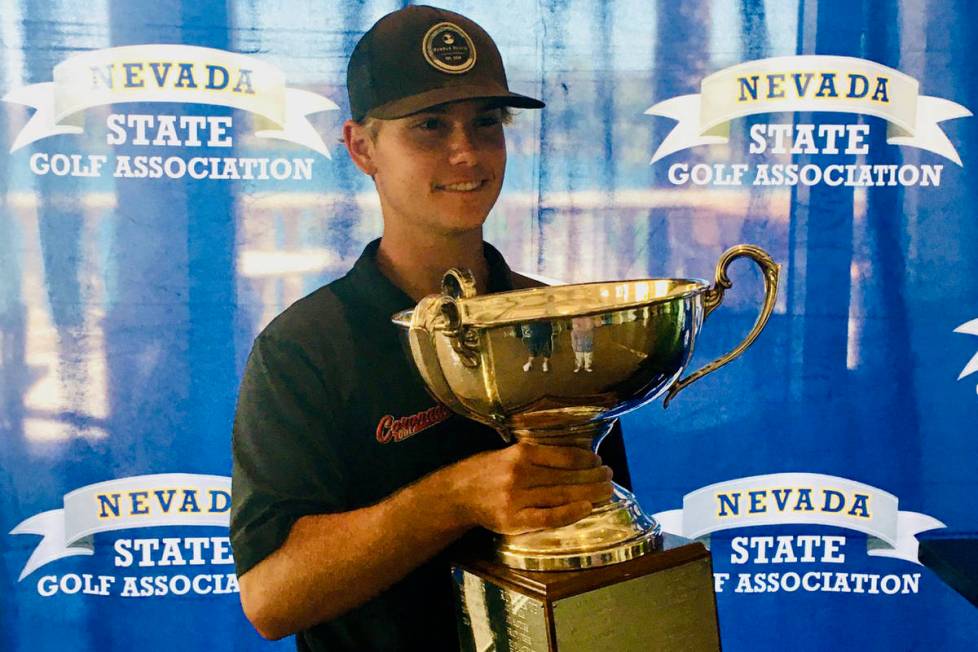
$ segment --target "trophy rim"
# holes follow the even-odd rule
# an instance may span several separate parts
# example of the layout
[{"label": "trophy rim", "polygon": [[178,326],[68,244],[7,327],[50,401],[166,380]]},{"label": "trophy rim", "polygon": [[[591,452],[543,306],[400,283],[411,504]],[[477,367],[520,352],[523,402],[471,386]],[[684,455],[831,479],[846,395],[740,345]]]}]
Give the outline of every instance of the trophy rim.
[{"label": "trophy rim", "polygon": [[[621,310],[635,309],[686,298],[706,292],[710,286],[709,282],[700,278],[680,278],[647,278],[599,281],[527,288],[454,299],[459,305],[460,324],[468,327],[485,328],[598,315]],[[640,300],[627,301],[599,306],[566,314],[561,314],[530,316],[519,316],[491,319],[481,318],[472,314],[471,306],[483,303],[489,304],[507,300],[517,295],[524,297],[576,289],[609,285],[618,285],[625,283],[629,284],[652,283],[668,283],[676,287],[664,294]],[[411,329],[412,316],[417,306],[396,312],[390,319],[393,323],[405,329]],[[435,297],[440,295],[428,295]]]}]

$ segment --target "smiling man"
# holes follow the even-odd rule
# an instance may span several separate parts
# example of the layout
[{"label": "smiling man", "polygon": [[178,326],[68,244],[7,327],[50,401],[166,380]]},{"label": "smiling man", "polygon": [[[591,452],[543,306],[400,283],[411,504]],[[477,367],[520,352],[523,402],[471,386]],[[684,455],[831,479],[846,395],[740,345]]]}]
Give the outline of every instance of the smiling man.
[{"label": "smiling man", "polygon": [[[344,141],[355,165],[374,180],[384,219],[383,238],[370,243],[349,274],[293,304],[257,337],[246,367],[234,426],[231,536],[245,613],[263,637],[278,638],[295,633],[299,650],[449,650],[458,646],[446,548],[477,525],[499,533],[517,533],[572,523],[590,512],[591,504],[611,496],[610,471],[597,456],[581,449],[517,444],[505,448],[495,431],[452,414],[428,395],[402,349],[391,316],[439,289],[442,274],[452,266],[472,269],[481,292],[505,291],[537,284],[511,271],[498,251],[482,241],[482,227],[500,192],[506,164],[504,128],[511,107],[542,108],[540,101],[510,92],[497,47],[483,29],[462,15],[416,5],[385,16],[365,34],[353,52],[347,73],[352,119],[344,124]],[[609,438],[602,451],[621,483],[629,484],[620,435]]]}]

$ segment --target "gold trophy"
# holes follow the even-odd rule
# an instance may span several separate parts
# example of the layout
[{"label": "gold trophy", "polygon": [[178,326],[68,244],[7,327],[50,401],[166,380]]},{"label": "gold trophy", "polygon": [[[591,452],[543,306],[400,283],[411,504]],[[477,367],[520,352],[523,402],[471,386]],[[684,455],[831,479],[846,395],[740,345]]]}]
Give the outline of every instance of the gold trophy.
[{"label": "gold trophy", "polygon": [[[765,251],[748,244],[727,249],[717,264],[714,284],[695,279],[651,279],[575,284],[479,295],[469,271],[452,268],[444,276],[441,294],[423,298],[414,309],[395,314],[392,320],[403,328],[412,359],[433,396],[455,412],[495,428],[508,441],[515,439],[546,445],[579,446],[595,450],[618,417],[665,394],[665,407],[681,389],[739,356],[760,335],[774,307],[780,268]],[[632,493],[616,485],[611,500],[595,505],[590,515],[570,526],[496,538],[495,560],[473,559],[458,563],[454,568],[463,650],[584,650],[719,649],[710,555],[701,544],[664,536],[654,519],[643,512]],[[748,257],[762,269],[766,290],[763,306],[751,331],[734,350],[683,378],[702,323],[732,286],[727,271],[732,260]]]}]

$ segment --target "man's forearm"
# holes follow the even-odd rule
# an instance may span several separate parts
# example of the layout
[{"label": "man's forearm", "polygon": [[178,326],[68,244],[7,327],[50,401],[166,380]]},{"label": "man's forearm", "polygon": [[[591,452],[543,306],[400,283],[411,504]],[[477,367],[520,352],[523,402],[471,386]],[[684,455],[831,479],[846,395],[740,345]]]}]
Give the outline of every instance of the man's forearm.
[{"label": "man's forearm", "polygon": [[376,505],[348,512],[304,517],[295,523],[285,543],[276,551],[240,578],[241,598],[246,615],[265,638],[280,638],[336,617],[374,597],[434,555],[473,526],[451,498],[454,492],[451,466],[447,467],[399,491]]}]

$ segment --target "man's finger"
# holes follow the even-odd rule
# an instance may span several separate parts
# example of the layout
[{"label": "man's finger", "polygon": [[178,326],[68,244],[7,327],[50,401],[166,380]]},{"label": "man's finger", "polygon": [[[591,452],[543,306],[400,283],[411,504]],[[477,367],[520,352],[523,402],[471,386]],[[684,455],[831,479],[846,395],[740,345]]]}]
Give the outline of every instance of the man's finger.
[{"label": "man's finger", "polygon": [[565,469],[583,469],[595,467],[601,465],[601,460],[598,455],[587,449],[571,446],[556,446],[533,444],[527,444],[525,452],[532,463],[538,466]]},{"label": "man's finger", "polygon": [[592,504],[586,500],[549,508],[527,508],[521,511],[521,520],[528,531],[532,531],[569,525],[587,516],[592,511]]},{"label": "man's finger", "polygon": [[606,483],[610,481],[613,474],[611,469],[605,465],[583,469],[564,469],[549,467],[540,467],[533,470],[526,478],[525,486],[529,488],[562,485],[574,485],[598,483]]},{"label": "man's finger", "polygon": [[610,499],[613,492],[610,483],[604,482],[587,484],[563,485],[548,487],[539,487],[525,491],[520,501],[528,507],[555,507],[585,501],[589,503],[598,503]]}]

